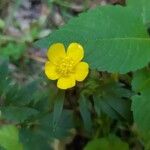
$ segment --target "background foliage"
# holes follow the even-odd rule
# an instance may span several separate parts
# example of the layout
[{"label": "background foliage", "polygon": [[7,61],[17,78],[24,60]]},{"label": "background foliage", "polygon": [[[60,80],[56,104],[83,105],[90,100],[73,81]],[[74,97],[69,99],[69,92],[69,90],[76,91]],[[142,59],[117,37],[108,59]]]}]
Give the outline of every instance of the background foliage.
[{"label": "background foliage", "polygon": [[[149,0],[128,0],[125,5],[110,5],[98,6],[91,10],[87,10],[90,6],[88,1],[81,3],[82,8],[77,7],[72,1],[45,1],[42,12],[38,17],[30,12],[30,6],[34,11],[38,11],[40,1],[36,4],[34,0],[30,3],[26,3],[23,8],[29,12],[27,22],[23,22],[21,14],[21,0],[10,5],[7,1],[2,3],[11,12],[9,17],[6,21],[4,17],[7,13],[0,8],[1,15],[0,24],[0,149],[13,150],[26,150],[35,149],[39,150],[43,149],[47,150],[52,149],[67,149],[71,150],[76,149],[92,150],[101,149],[110,149],[117,150],[122,149],[127,150],[129,149],[150,150],[150,131],[150,118],[149,111],[150,105],[149,101],[150,97],[149,85],[150,69],[149,71],[150,49],[149,31],[150,23],[150,4]],[[45,60],[45,54],[46,50],[51,44],[56,42],[63,42],[66,46],[71,42],[78,42],[82,44],[85,50],[85,59],[90,65],[90,73],[87,79],[82,83],[78,83],[75,88],[65,91],[58,90],[54,82],[49,81],[46,79],[42,70]],[[63,23],[68,22],[57,30],[51,33],[51,29],[55,29],[61,24],[65,24]],[[73,17],[80,12],[82,12],[78,17]],[[61,15],[59,14],[57,9],[61,9]],[[45,20],[52,20],[50,24]],[[52,11],[50,14],[49,9]]]}]

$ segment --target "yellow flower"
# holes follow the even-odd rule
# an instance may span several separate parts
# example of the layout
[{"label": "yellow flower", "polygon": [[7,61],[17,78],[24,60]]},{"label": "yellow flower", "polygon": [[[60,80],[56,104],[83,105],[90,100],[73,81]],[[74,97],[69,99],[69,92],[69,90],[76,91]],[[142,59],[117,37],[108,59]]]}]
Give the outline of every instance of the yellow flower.
[{"label": "yellow flower", "polygon": [[48,78],[52,80],[56,80],[58,79],[57,83],[57,87],[61,89],[66,89],[74,87],[76,83],[76,81],[83,81],[87,76],[89,72],[89,65],[85,62],[80,61],[82,60],[84,56],[84,52],[83,48],[80,44],[76,43],[71,43],[68,47],[66,53],[64,45],[60,43],[55,43],[57,44],[53,44],[48,50],[47,54],[49,61],[46,62],[45,67],[45,73]]}]

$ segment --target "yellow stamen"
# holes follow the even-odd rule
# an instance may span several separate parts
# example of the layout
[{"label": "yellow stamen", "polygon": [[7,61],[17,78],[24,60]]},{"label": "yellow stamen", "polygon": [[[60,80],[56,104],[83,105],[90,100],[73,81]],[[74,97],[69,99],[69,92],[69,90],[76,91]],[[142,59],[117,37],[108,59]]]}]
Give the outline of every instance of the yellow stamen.
[{"label": "yellow stamen", "polygon": [[73,73],[74,63],[73,59],[69,57],[64,57],[64,59],[63,57],[61,61],[60,59],[60,61],[56,68],[57,73],[61,75],[62,77],[66,77],[70,74]]}]

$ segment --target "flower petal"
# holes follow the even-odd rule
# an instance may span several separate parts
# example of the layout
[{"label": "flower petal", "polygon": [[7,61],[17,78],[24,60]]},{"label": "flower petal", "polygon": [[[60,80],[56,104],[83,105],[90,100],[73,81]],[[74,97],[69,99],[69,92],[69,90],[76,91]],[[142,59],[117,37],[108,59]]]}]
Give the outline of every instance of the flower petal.
[{"label": "flower petal", "polygon": [[76,43],[71,43],[68,48],[67,51],[67,56],[72,58],[73,60],[74,58],[75,64],[79,62],[83,59],[84,55],[84,51],[82,46],[80,44]]},{"label": "flower petal", "polygon": [[66,56],[65,48],[63,44],[59,43],[58,43],[51,45],[49,49],[48,50],[47,55],[50,61],[55,64],[58,63],[58,62],[61,58]]},{"label": "flower petal", "polygon": [[67,89],[74,87],[76,83],[75,80],[74,76],[73,75],[68,77],[63,77],[59,78],[57,83],[57,87],[64,90]]},{"label": "flower petal", "polygon": [[48,78],[52,80],[55,80],[59,78],[59,75],[56,71],[56,66],[50,62],[48,60],[45,64],[45,73]]},{"label": "flower petal", "polygon": [[89,72],[89,65],[85,62],[82,62],[78,63],[75,69],[75,79],[78,81],[83,81],[87,76]]}]

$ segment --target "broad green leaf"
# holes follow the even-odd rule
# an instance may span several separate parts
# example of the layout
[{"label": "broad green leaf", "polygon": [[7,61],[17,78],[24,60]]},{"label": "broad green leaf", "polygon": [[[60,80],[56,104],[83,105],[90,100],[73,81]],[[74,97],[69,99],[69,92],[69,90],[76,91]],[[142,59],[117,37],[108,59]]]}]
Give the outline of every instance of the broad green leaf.
[{"label": "broad green leaf", "polygon": [[129,150],[129,148],[128,144],[120,140],[118,137],[114,136],[111,135],[111,136],[105,138],[95,139],[89,142],[84,149],[85,150]]},{"label": "broad green leaf", "polygon": [[132,83],[133,91],[134,89],[137,93],[137,95],[133,96],[132,99],[132,108],[133,112],[134,120],[142,134],[146,137],[150,138],[150,116],[149,112],[150,108],[150,71],[145,69],[146,70],[142,70],[135,73],[133,79]]},{"label": "broad green leaf", "polygon": [[131,95],[130,91],[124,88],[123,85],[122,85],[108,81],[108,83],[102,84],[97,90],[97,91],[93,96],[94,102],[94,106],[95,110],[100,117],[101,113],[106,113],[106,114],[114,119],[122,119],[122,118],[130,121],[132,118],[132,114],[130,110],[131,104],[130,100],[129,99]]},{"label": "broad green leaf", "polygon": [[19,107],[11,106],[7,106],[5,107],[1,107],[2,114],[2,118],[7,120],[10,121],[18,123],[22,123],[23,122],[27,119],[28,119],[33,116],[37,115],[39,112],[36,110],[32,108],[26,107]]},{"label": "broad green leaf", "polygon": [[92,69],[97,69],[101,71],[115,72],[122,73],[126,73],[130,71],[134,71],[147,65],[150,60],[150,39],[146,28],[143,22],[143,17],[142,12],[137,14],[132,7],[126,6],[128,7],[114,6],[104,6],[94,9],[82,14],[77,18],[73,19],[66,25],[62,27],[58,30],[54,32],[48,37],[41,40],[37,43],[38,46],[43,47],[47,47],[53,43],[60,42],[64,43],[66,46],[72,42],[78,42],[82,44],[85,49],[85,61],[87,61]]},{"label": "broad green leaf", "polygon": [[84,124],[85,130],[89,133],[91,133],[92,126],[91,113],[89,108],[89,104],[90,104],[88,99],[83,95],[81,95],[79,101],[79,107],[80,111]]},{"label": "broad green leaf", "polygon": [[23,147],[19,140],[19,135],[18,130],[15,126],[9,125],[5,126],[4,126],[0,128],[0,146],[1,146],[7,150],[23,150]]}]

